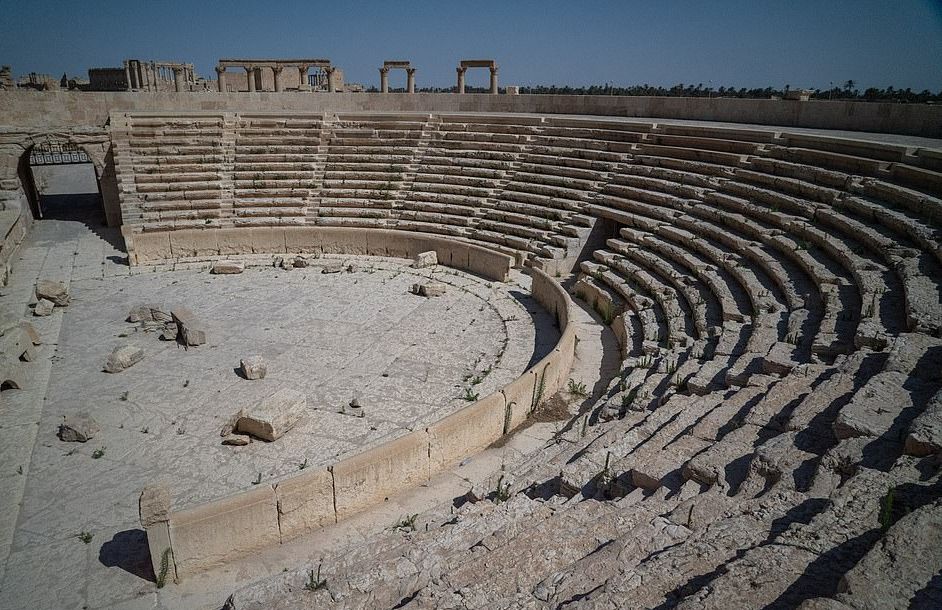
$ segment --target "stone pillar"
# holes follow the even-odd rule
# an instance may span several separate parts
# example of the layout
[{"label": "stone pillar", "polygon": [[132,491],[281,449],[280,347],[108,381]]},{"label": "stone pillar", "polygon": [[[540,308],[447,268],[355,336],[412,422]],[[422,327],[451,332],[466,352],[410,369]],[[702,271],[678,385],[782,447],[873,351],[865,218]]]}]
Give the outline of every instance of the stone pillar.
[{"label": "stone pillar", "polygon": [[225,77],[225,68],[218,65],[215,69],[217,74],[217,87],[219,92],[226,92]]},{"label": "stone pillar", "polygon": [[379,68],[380,76],[380,89],[381,93],[388,93],[388,78],[389,68],[385,67]]},{"label": "stone pillar", "polygon": [[490,94],[498,94],[498,68],[493,66],[490,70]]},{"label": "stone pillar", "polygon": [[324,70],[326,70],[328,81],[328,92],[332,93],[336,92],[336,86],[334,74],[336,69],[333,67],[328,67]]},{"label": "stone pillar", "polygon": [[139,498],[139,515],[140,521],[146,533],[150,556],[155,576],[164,583],[176,581],[177,575],[169,531],[169,526],[171,515],[171,498],[169,489],[163,485],[145,487]]},{"label": "stone pillar", "polygon": [[299,72],[299,90],[304,91],[309,89],[308,76],[309,65],[302,65],[298,66]]},{"label": "stone pillar", "polygon": [[185,80],[184,67],[174,67],[173,69],[175,92],[183,92],[184,90]]},{"label": "stone pillar", "polygon": [[407,76],[407,93],[414,94],[415,92],[415,68],[406,68]]},{"label": "stone pillar", "polygon": [[129,91],[132,90],[131,79],[129,67],[127,59],[123,63],[127,88]]},{"label": "stone pillar", "polygon": [[244,66],[247,75],[248,91],[251,92],[256,92],[255,66]]},{"label": "stone pillar", "polygon": [[457,70],[457,93],[461,94],[465,93],[465,68],[459,67]]},{"label": "stone pillar", "polygon": [[283,66],[277,65],[272,67],[273,78],[274,84],[274,89],[277,93],[283,91],[283,87],[281,79],[282,72],[283,70]]}]

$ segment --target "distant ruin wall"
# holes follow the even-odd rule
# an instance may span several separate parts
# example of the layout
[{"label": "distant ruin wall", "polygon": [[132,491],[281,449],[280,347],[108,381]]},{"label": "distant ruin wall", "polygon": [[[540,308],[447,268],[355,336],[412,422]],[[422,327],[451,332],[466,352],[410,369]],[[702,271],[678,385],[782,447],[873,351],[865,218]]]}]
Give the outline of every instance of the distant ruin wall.
[{"label": "distant ruin wall", "polygon": [[937,105],[815,100],[807,101],[756,99],[547,95],[427,94],[325,93],[173,93],[0,91],[0,126],[36,126],[40,127],[101,126],[106,124],[109,112],[165,112],[221,111],[262,112],[274,111],[301,112],[339,111],[501,112],[588,115],[697,120],[900,134],[937,138],[942,137],[942,106]]}]

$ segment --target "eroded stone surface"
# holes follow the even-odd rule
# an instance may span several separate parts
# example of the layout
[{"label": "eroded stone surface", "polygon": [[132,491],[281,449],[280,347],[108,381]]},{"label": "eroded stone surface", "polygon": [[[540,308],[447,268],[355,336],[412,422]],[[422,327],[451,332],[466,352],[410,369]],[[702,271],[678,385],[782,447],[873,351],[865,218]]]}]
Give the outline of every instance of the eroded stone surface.
[{"label": "eroded stone surface", "polygon": [[142,348],[131,345],[123,345],[115,348],[109,356],[104,367],[105,372],[112,373],[118,373],[140,362],[144,357],[144,352]]}]

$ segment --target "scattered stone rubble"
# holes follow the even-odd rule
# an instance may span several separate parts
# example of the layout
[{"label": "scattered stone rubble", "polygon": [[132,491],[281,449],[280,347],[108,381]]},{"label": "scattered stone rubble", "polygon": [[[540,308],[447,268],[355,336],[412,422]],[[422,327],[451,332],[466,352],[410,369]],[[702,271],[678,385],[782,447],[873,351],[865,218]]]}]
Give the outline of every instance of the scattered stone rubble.
[{"label": "scattered stone rubble", "polygon": [[[222,429],[221,436],[228,437],[232,434],[248,435],[269,442],[275,441],[297,424],[306,409],[307,400],[304,395],[291,389],[283,388],[261,400],[253,406],[244,408],[237,412]],[[228,444],[242,445],[241,440],[232,439]]]},{"label": "scattered stone rubble", "polygon": [[104,371],[110,373],[118,373],[132,366],[144,358],[144,352],[142,348],[131,345],[124,345],[113,348],[114,349],[108,358],[104,367]]},{"label": "scattered stone rubble", "polygon": [[80,413],[72,416],[65,417],[63,422],[59,425],[58,435],[61,440],[65,442],[86,442],[94,437],[100,430],[100,428],[95,420],[87,413]]},{"label": "scattered stone rubble", "polygon": [[194,315],[192,311],[184,307],[178,307],[171,310],[171,315],[178,328],[178,336],[184,345],[189,346],[197,346],[206,343],[206,333],[205,328],[200,320]]},{"label": "scattered stone rubble", "polygon": [[438,264],[436,251],[427,251],[419,253],[415,257],[412,266],[418,269],[431,267]]},{"label": "scattered stone rubble", "polygon": [[431,298],[442,296],[446,293],[447,285],[441,282],[433,281],[429,281],[424,283],[417,283],[413,285],[412,292],[417,295]]},{"label": "scattered stone rubble", "polygon": [[232,261],[221,261],[214,264],[211,268],[210,273],[219,275],[232,274],[242,274],[245,268],[243,263]]},{"label": "scattered stone rubble", "polygon": [[50,301],[57,307],[65,307],[69,305],[71,298],[67,287],[63,282],[48,280],[38,280],[35,291],[37,299],[44,299]]},{"label": "scattered stone rubble", "polygon": [[253,355],[240,360],[240,371],[243,377],[248,380],[256,380],[263,379],[267,373],[267,363],[261,356]]}]

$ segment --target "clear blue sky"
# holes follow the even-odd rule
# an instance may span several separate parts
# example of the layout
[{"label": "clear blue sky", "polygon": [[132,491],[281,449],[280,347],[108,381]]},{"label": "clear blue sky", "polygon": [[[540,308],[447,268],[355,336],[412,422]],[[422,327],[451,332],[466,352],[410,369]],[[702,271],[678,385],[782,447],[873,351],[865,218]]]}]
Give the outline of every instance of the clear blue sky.
[{"label": "clear blue sky", "polygon": [[[124,58],[193,62],[199,74],[214,77],[215,60],[222,57],[327,57],[345,71],[347,81],[378,84],[378,67],[384,59],[410,59],[417,68],[418,86],[452,86],[456,65],[460,58],[494,58],[499,62],[501,84],[648,84],[657,85],[687,84],[824,88],[853,78],[859,87],[892,85],[899,88],[942,90],[942,0],[745,0],[683,1],[501,0],[296,1],[284,2],[141,0],[101,1],[91,0],[0,0],[0,63],[12,65],[14,73],[86,74],[87,67],[119,66]],[[468,72],[468,85],[483,86],[487,81],[486,69]],[[405,74],[400,71],[391,73],[391,86],[403,86]]]}]

